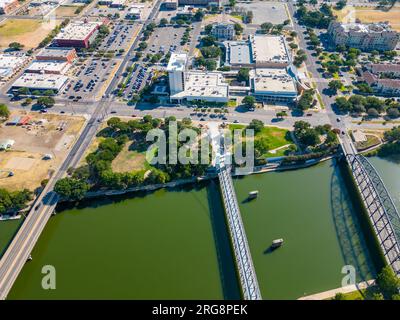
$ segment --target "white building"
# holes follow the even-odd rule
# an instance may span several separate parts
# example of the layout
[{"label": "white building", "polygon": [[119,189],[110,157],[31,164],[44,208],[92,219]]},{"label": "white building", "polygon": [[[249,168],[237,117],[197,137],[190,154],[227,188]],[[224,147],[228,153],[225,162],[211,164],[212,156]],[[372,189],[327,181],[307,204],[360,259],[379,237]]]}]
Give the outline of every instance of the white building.
[{"label": "white building", "polygon": [[400,37],[399,33],[395,31],[386,23],[361,24],[361,23],[346,23],[331,22],[328,29],[328,32],[335,45],[342,45],[367,51],[377,50],[380,51],[391,50],[395,49]]},{"label": "white building", "polygon": [[260,101],[281,102],[293,102],[297,97],[298,92],[297,89],[297,85],[294,79],[290,76],[285,68],[257,68],[250,71],[250,78],[251,94],[255,96],[256,99]]},{"label": "white building", "polygon": [[13,9],[17,8],[18,4],[18,1],[16,0],[0,0],[0,14],[6,14],[10,13]]},{"label": "white building", "polygon": [[139,20],[143,18],[142,14],[143,12],[143,5],[138,4],[134,4],[136,5],[132,5],[129,9],[128,12],[125,17],[126,19]]},{"label": "white building", "polygon": [[248,41],[228,41],[224,42],[226,53],[226,64],[234,68],[246,67],[273,68],[283,68],[289,66],[291,63],[291,57],[284,38],[283,36],[259,35],[249,36]]},{"label": "white building", "polygon": [[25,72],[30,73],[52,74],[66,74],[71,65],[67,62],[51,61],[35,61],[25,69]]},{"label": "white building", "polygon": [[28,73],[24,73],[14,82],[11,88],[12,91],[18,91],[19,88],[28,88],[31,92],[36,90],[41,91],[52,90],[56,93],[62,90],[62,89],[66,84],[68,80],[68,77],[63,75],[48,74]]},{"label": "white building", "polygon": [[171,96],[175,94],[184,90],[184,74],[186,70],[186,66],[188,57],[186,53],[173,53],[170,58],[167,68],[167,70],[169,77],[169,82],[170,92]]},{"label": "white building", "polygon": [[186,71],[187,57],[187,53],[172,53],[167,69],[169,77],[170,95],[170,100],[174,102],[192,101],[199,100],[211,102],[218,102],[225,103],[229,101],[228,86],[224,81],[222,73],[218,72]]},{"label": "white building", "polygon": [[198,100],[202,101],[213,102],[225,103],[229,101],[229,86],[226,82],[225,84],[223,75],[219,72],[190,71],[185,73],[184,78],[184,90],[175,94],[170,96],[171,101],[181,102],[184,101],[194,101]]},{"label": "white building", "polygon": [[212,25],[211,34],[218,40],[234,40],[235,35],[235,31],[234,24],[230,23],[215,23]]},{"label": "white building", "polygon": [[0,53],[0,81],[6,81],[9,79],[17,72],[22,68],[29,59],[26,55],[18,55]]}]

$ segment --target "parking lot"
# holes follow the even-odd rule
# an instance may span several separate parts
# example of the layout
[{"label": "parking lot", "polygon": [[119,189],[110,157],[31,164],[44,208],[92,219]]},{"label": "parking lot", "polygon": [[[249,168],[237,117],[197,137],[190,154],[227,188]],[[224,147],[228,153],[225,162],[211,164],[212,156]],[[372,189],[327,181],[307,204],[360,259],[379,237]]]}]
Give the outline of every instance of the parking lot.
[{"label": "parking lot", "polygon": [[129,8],[133,5],[138,5],[143,6],[142,13],[142,19],[139,20],[142,21],[146,20],[151,11],[152,6],[150,2],[140,2],[140,0],[138,1],[128,1],[126,5],[125,9],[115,8],[111,8],[105,5],[99,5],[95,6],[88,12],[88,16],[91,17],[102,17],[110,15],[114,16],[116,14],[120,15],[119,16],[121,20],[125,19],[127,12],[128,14]]},{"label": "parking lot", "polygon": [[[147,42],[148,46],[142,53],[142,57],[146,57],[148,54],[153,55],[161,52],[163,56],[169,52],[180,51],[183,49],[180,43],[185,29],[184,27],[176,28],[170,26],[157,28],[155,30]],[[125,81],[126,86],[121,97],[129,100],[142,89],[151,82],[151,78],[153,77],[155,69],[161,70],[165,68],[167,64],[159,62],[152,66],[147,66],[142,62],[133,62],[133,71],[131,75],[127,74]]]},{"label": "parking lot", "polygon": [[76,102],[82,99],[95,100],[96,96],[110,75],[117,63],[118,62],[107,59],[97,59],[88,59],[87,63],[81,66],[73,77],[72,77],[62,93],[62,97]]},{"label": "parking lot", "polygon": [[289,19],[286,7],[286,4],[278,2],[253,2],[249,3],[238,3],[237,7],[243,8],[247,11],[253,11],[253,19],[252,24],[261,25],[262,23],[269,22],[273,24],[282,24],[285,20]]},{"label": "parking lot", "polygon": [[130,24],[122,22],[117,24],[110,30],[110,34],[106,37],[98,49],[99,51],[103,50],[104,51],[117,51],[121,49],[127,50],[133,38],[136,33],[138,28],[137,24]]}]

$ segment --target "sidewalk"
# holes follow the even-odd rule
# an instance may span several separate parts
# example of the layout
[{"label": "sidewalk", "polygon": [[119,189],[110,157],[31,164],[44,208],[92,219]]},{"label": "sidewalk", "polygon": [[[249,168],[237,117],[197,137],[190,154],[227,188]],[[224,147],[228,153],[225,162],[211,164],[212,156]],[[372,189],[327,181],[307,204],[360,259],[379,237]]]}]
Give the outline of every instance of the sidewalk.
[{"label": "sidewalk", "polygon": [[358,290],[366,289],[368,287],[375,284],[375,280],[370,280],[368,281],[359,283],[354,285],[350,285],[343,287],[323,292],[316,294],[303,297],[302,297],[297,300],[325,300],[331,298],[332,298],[338,293],[343,293],[343,294],[351,292]]}]

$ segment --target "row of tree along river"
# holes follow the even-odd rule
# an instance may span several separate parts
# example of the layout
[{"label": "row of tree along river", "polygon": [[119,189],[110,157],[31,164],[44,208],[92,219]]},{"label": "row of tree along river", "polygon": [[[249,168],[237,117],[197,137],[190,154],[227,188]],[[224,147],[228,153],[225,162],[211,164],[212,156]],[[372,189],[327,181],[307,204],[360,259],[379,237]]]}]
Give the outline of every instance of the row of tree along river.
[{"label": "row of tree along river", "polygon": [[[32,253],[33,260],[26,263],[9,296],[10,299],[104,299],[238,299],[240,294],[218,186],[214,181],[170,190],[164,189],[149,193],[138,193],[120,197],[84,201],[75,206],[58,208],[58,214],[51,218]],[[291,299],[339,287],[344,276],[341,269],[346,265],[354,265],[358,282],[375,277],[379,264],[378,254],[369,243],[368,230],[364,228],[360,211],[352,200],[354,196],[346,181],[344,172],[333,159],[306,169],[260,174],[235,179],[234,183],[263,299]],[[398,206],[400,187],[400,165],[388,160],[370,159],[381,173]],[[42,290],[42,267],[50,264],[56,269],[56,290]],[[0,223],[0,244],[4,246],[19,223],[11,221]],[[271,252],[268,246],[277,238],[284,238],[283,247]],[[259,190],[259,197],[252,201],[245,201],[251,190]]]}]

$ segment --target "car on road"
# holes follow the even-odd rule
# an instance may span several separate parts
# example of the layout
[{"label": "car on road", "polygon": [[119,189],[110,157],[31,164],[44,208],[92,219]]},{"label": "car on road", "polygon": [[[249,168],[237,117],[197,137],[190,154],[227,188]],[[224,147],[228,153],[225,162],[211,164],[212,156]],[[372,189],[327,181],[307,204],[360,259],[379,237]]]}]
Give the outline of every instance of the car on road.
[{"label": "car on road", "polygon": [[234,123],[239,123],[239,121],[238,120],[234,120]]}]

